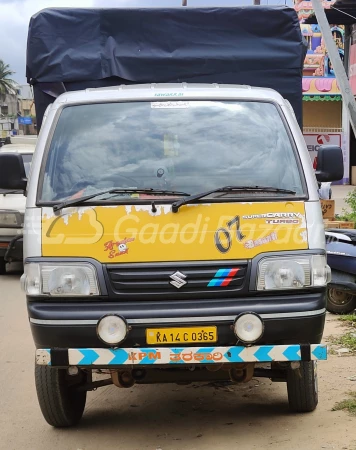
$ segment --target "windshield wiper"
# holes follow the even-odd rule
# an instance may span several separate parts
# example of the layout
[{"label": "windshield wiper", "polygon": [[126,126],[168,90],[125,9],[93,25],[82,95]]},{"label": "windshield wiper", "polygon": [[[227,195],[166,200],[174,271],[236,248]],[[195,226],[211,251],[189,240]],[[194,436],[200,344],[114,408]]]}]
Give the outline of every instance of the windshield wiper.
[{"label": "windshield wiper", "polygon": [[210,195],[214,193],[225,192],[255,191],[279,193],[295,195],[296,193],[295,191],[266,186],[223,186],[225,187],[217,188],[212,190],[187,197],[183,199],[172,204],[172,212],[177,213],[180,207],[187,204],[193,203],[195,201]]},{"label": "windshield wiper", "polygon": [[166,190],[162,190],[150,188],[145,189],[113,189],[101,191],[94,194],[89,195],[78,198],[65,201],[58,203],[53,206],[53,210],[56,212],[66,207],[80,205],[85,202],[99,196],[106,194],[143,194],[160,195],[164,195],[171,196],[169,195],[182,196],[188,196],[190,195],[184,192]]}]

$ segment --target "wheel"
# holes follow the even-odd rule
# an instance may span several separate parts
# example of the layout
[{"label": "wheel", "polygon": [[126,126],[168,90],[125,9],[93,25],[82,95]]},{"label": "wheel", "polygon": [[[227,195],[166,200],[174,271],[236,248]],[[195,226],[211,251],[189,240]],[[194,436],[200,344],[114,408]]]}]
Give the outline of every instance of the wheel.
[{"label": "wheel", "polygon": [[5,275],[6,273],[6,263],[4,259],[5,258],[0,258],[0,275]]},{"label": "wheel", "polygon": [[[45,420],[51,425],[55,427],[67,427],[72,426],[79,422],[83,414],[86,401],[86,391],[79,391],[75,389],[78,384],[71,387],[69,385],[67,373],[65,369],[56,369],[45,366],[35,365],[35,381],[37,394],[40,407]],[[82,376],[79,381],[82,381]]]},{"label": "wheel", "polygon": [[356,307],[356,297],[348,292],[349,291],[340,290],[333,288],[329,288],[327,292],[327,304],[326,309],[330,312],[338,314],[345,314],[353,312]]},{"label": "wheel", "polygon": [[318,403],[317,365],[315,361],[309,362],[300,362],[300,368],[295,370],[288,369],[287,374],[287,386],[289,406],[293,412],[309,412],[314,411]]}]

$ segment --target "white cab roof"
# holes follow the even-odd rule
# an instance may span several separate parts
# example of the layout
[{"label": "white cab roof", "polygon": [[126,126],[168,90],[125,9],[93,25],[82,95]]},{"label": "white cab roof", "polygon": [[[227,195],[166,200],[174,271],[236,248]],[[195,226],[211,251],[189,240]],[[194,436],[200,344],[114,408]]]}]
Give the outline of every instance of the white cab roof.
[{"label": "white cab roof", "polygon": [[233,99],[271,101],[285,106],[285,101],[279,93],[271,89],[254,87],[242,85],[229,85],[185,83],[177,84],[168,83],[161,84],[125,85],[68,92],[59,96],[52,106],[56,109],[64,103],[68,104],[102,102],[108,102],[124,100],[133,100],[140,101],[149,100],[153,101],[166,100],[180,100],[197,99],[201,100],[210,99],[233,100]]}]

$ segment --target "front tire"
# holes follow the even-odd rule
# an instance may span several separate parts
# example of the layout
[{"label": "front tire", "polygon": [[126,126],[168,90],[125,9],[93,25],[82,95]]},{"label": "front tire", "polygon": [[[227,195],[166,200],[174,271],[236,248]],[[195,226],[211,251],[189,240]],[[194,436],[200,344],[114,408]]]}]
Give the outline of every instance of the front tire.
[{"label": "front tire", "polygon": [[288,369],[287,374],[287,386],[289,406],[292,411],[301,413],[314,411],[318,403],[317,367],[316,362],[312,361],[308,362],[300,362],[300,368],[295,370]]},{"label": "front tire", "polygon": [[328,288],[327,293],[327,304],[326,308],[329,312],[337,314],[347,314],[353,312],[356,307],[356,297],[348,292],[346,291],[333,288]]},{"label": "front tire", "polygon": [[40,407],[45,420],[54,427],[69,427],[78,423],[83,415],[86,401],[86,391],[80,391],[76,390],[75,386],[70,387],[65,369],[57,369],[46,366],[35,365],[35,381],[37,394]]}]

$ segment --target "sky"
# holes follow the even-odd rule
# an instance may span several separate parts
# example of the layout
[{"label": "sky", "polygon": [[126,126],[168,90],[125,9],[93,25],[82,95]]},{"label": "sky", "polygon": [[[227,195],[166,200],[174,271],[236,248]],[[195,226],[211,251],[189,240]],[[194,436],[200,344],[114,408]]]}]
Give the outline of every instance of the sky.
[{"label": "sky", "polygon": [[[143,7],[180,6],[182,0],[0,0],[0,57],[5,63],[10,65],[11,69],[15,72],[13,79],[20,84],[26,84],[25,70],[26,64],[26,47],[28,24],[31,16],[42,9],[49,7],[132,7],[139,6]],[[188,6],[232,6],[251,5],[253,0],[188,0]],[[261,4],[285,4],[292,5],[292,0],[261,0]]]}]

